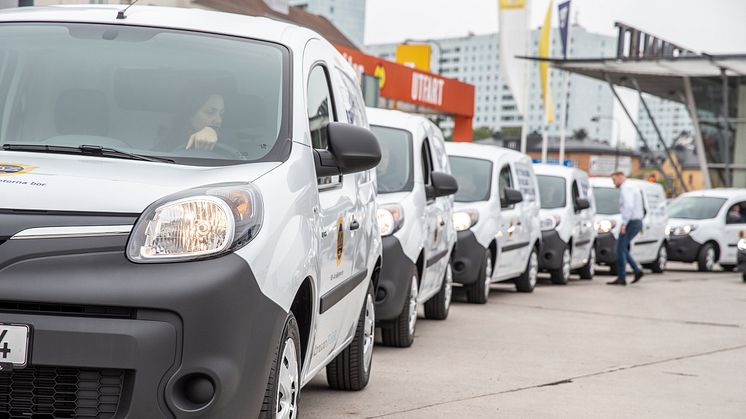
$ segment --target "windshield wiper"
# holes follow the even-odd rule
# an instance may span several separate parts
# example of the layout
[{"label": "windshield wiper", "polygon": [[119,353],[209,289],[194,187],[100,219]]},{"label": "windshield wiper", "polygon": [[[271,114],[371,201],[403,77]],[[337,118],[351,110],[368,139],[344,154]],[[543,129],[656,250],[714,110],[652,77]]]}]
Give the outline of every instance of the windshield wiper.
[{"label": "windshield wiper", "polygon": [[67,146],[46,145],[34,144],[3,144],[2,148],[6,151],[14,151],[37,152],[49,153],[72,154],[88,155],[98,157],[105,157],[129,159],[136,160],[154,162],[161,162],[174,163],[174,160],[165,158],[149,156],[126,152],[112,148],[108,148],[96,145],[81,145],[77,147]]}]

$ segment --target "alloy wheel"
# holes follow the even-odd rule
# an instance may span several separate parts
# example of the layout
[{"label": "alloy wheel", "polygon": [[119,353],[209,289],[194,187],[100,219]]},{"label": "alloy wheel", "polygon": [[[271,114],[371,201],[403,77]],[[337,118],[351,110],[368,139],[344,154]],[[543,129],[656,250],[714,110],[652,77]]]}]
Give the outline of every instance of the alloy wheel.
[{"label": "alloy wheel", "polygon": [[414,336],[417,319],[417,297],[418,291],[417,282],[417,278],[416,274],[411,277],[410,292],[410,296],[408,304],[409,306],[409,320],[408,324],[409,328],[409,334]]},{"label": "alloy wheel", "polygon": [[369,371],[372,360],[374,342],[375,338],[375,309],[373,295],[367,294],[366,299],[364,326],[363,354],[364,362],[364,369],[366,373]]},{"label": "alloy wheel", "polygon": [[297,399],[300,386],[299,373],[299,366],[297,356],[297,351],[295,342],[292,338],[288,338],[285,342],[282,357],[280,360],[277,395],[276,417],[282,419],[295,419],[297,416],[298,400]]}]

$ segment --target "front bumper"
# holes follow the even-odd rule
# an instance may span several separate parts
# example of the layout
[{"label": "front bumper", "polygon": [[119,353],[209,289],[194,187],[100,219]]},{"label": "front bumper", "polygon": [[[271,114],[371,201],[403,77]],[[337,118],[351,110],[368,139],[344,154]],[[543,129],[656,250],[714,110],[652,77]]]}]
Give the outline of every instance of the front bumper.
[{"label": "front bumper", "polygon": [[560,238],[559,234],[556,230],[542,231],[542,239],[539,262],[539,268],[543,271],[560,269],[562,266],[562,258],[564,250],[567,248],[567,244]]},{"label": "front bumper", "polygon": [[414,263],[406,256],[398,239],[394,235],[388,236],[382,238],[383,251],[383,263],[380,272],[375,307],[376,321],[383,321],[395,319],[402,311],[409,284]]},{"label": "front bumper", "polygon": [[[29,352],[29,368],[51,367],[63,371],[82,370],[119,371],[124,382],[116,400],[108,399],[108,406],[115,409],[117,418],[205,417],[218,418],[256,417],[260,410],[273,356],[280,339],[286,312],[262,294],[247,261],[234,254],[206,261],[163,264],[133,264],[124,256],[125,236],[80,239],[8,240],[0,245],[0,322],[28,324],[33,330]],[[186,395],[192,379],[211,383],[215,393],[206,403],[194,404]],[[78,409],[73,416],[84,415]]]},{"label": "front bumper", "polygon": [[474,234],[471,230],[457,232],[457,242],[453,256],[452,267],[454,282],[466,285],[474,284],[478,279],[486,248],[479,244]]},{"label": "front bumper", "polygon": [[615,265],[617,260],[616,252],[617,248],[617,238],[611,233],[598,233],[595,243],[596,261],[598,264]]},{"label": "front bumper", "polygon": [[687,262],[696,262],[701,244],[697,242],[688,235],[682,236],[676,236],[670,235],[667,240],[667,252],[668,260],[672,261]]}]

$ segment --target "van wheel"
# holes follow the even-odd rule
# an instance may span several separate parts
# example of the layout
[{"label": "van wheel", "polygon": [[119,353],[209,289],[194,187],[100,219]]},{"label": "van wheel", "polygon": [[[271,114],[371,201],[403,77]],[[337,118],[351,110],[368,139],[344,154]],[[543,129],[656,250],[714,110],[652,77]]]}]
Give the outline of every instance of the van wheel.
[{"label": "van wheel", "polygon": [[285,418],[294,418],[299,417],[298,406],[301,383],[300,372],[300,349],[301,345],[300,334],[295,317],[291,311],[286,319],[282,336],[272,364],[260,414],[260,418],[264,419]]},{"label": "van wheel", "polygon": [[709,272],[713,271],[716,260],[716,255],[714,247],[711,243],[705,243],[700,249],[697,260],[698,268],[699,272]]},{"label": "van wheel", "polygon": [[477,279],[475,283],[466,287],[465,288],[467,300],[469,303],[480,304],[484,304],[488,301],[491,281],[492,267],[491,253],[488,248],[485,253],[479,272]]},{"label": "van wheel", "polygon": [[667,250],[664,242],[659,249],[656,261],[651,265],[651,270],[655,273],[662,273],[665,271],[667,262]]},{"label": "van wheel", "polygon": [[578,270],[581,279],[588,280],[592,280],[594,276],[595,272],[595,265],[596,259],[595,244],[591,249],[589,256],[588,263]]},{"label": "van wheel", "polygon": [[533,291],[537,282],[538,274],[538,257],[536,248],[533,248],[529,257],[526,268],[522,274],[514,280],[516,289],[519,292],[524,292],[529,293]]},{"label": "van wheel", "polygon": [[725,265],[721,264],[722,269],[727,272],[734,272],[736,268],[736,266],[734,265]]},{"label": "van wheel", "polygon": [[427,301],[424,306],[425,317],[428,319],[437,320],[444,320],[448,317],[452,296],[452,287],[453,281],[451,263],[448,262],[440,290],[438,293]]},{"label": "van wheel", "polygon": [[407,288],[404,305],[402,311],[398,317],[387,324],[383,325],[381,329],[382,342],[385,346],[402,347],[408,347],[412,345],[414,341],[417,318],[417,303],[418,285],[419,279],[416,267],[413,266],[409,285]]},{"label": "van wheel", "polygon": [[368,290],[360,313],[354,337],[350,345],[341,352],[331,363],[327,365],[326,372],[328,383],[331,388],[337,390],[358,391],[363,389],[367,386],[370,376],[375,335],[375,299],[372,281],[368,286]]},{"label": "van wheel", "polygon": [[746,284],[746,272],[743,272],[742,274],[742,278],[743,282],[745,282]]},{"label": "van wheel", "polygon": [[561,267],[557,269],[550,272],[551,277],[550,278],[552,283],[560,285],[564,285],[568,283],[571,270],[571,257],[569,249],[565,248],[563,251]]}]

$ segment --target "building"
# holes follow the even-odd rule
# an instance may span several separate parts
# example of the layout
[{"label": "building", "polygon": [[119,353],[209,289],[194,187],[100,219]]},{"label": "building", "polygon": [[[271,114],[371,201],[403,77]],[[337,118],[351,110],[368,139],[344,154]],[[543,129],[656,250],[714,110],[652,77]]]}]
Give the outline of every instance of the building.
[{"label": "building", "polygon": [[326,17],[328,19],[358,46],[364,45],[365,12],[366,4],[366,0],[289,0],[289,5]]},{"label": "building", "polygon": [[[658,128],[666,144],[670,146],[684,133],[690,135],[693,131],[693,126],[687,110],[683,104],[645,94],[643,97],[648,106]],[[645,109],[641,102],[638,111],[638,116],[637,120],[638,126],[646,140],[652,149],[659,149],[659,139],[654,126]],[[637,149],[642,148],[643,144],[639,136],[638,139]]]},{"label": "building", "polygon": [[[517,109],[513,94],[499,75],[499,39],[497,33],[491,34],[420,41],[430,44],[432,48],[431,67],[434,72],[476,85],[476,95],[474,127],[486,126],[495,131],[514,130],[522,126],[522,118]],[[603,117],[597,122],[592,122],[591,118],[597,115],[613,115],[613,96],[606,83],[571,74],[568,87],[568,113],[567,134],[571,135],[574,130],[583,129],[593,138],[612,138],[612,120]],[[616,43],[613,37],[591,33],[578,25],[573,25],[570,32],[568,56],[582,57],[587,56],[614,56]],[[529,132],[541,132],[544,116],[540,90],[537,64],[530,62],[530,99],[528,104]],[[551,85],[553,103],[556,108],[554,113],[559,119],[562,93],[562,78],[559,71],[553,71]],[[396,44],[366,45],[365,51],[386,59],[395,60]],[[554,30],[552,44],[552,56],[561,56],[561,44],[558,30]],[[533,49],[529,55],[536,55],[539,31],[535,29],[532,33]],[[559,121],[549,125],[549,136],[559,136]],[[447,122],[442,128],[449,130]]]}]

